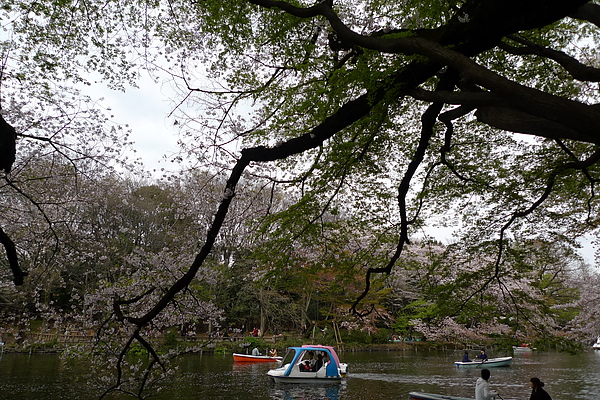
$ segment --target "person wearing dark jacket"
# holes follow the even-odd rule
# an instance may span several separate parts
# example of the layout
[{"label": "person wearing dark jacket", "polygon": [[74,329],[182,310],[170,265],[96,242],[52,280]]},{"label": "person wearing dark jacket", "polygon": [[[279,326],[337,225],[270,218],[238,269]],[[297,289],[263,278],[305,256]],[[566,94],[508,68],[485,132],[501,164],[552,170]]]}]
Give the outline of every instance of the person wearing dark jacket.
[{"label": "person wearing dark jacket", "polygon": [[469,357],[469,352],[465,350],[465,354],[463,356],[462,362],[471,362],[471,359]]},{"label": "person wearing dark jacket", "polygon": [[320,370],[323,365],[323,356],[320,352],[317,356],[317,359],[313,368],[314,371],[316,372]]},{"label": "person wearing dark jacket", "polygon": [[486,350],[481,350],[479,355],[476,356],[477,360],[485,361],[488,360],[488,357],[485,351]]},{"label": "person wearing dark jacket", "polygon": [[544,383],[545,382],[541,382],[539,378],[533,377],[535,378],[531,378],[530,383],[530,387],[532,388],[532,392],[530,398],[530,400],[552,400],[552,399],[548,393],[543,389]]}]

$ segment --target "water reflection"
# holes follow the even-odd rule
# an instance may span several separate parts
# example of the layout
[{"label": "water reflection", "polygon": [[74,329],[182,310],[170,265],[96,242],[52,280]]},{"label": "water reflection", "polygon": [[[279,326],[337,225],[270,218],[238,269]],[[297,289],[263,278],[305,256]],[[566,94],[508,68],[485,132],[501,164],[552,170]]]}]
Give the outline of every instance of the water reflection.
[{"label": "water reflection", "polygon": [[274,382],[269,390],[269,399],[282,400],[339,400],[344,393],[346,385],[342,382],[337,384],[321,384],[317,383],[309,384],[276,384]]},{"label": "water reflection", "polygon": [[[473,398],[475,382],[481,370],[456,368],[453,363],[463,355],[459,352],[428,351],[392,351],[388,352],[346,352],[342,357],[350,366],[348,377],[339,384],[324,383],[310,384],[276,384],[265,374],[277,363],[234,363],[232,355],[188,355],[179,360],[179,373],[167,390],[157,396],[155,400],[196,400],[200,399],[227,400],[242,398],[246,400],[359,400],[406,399],[409,391],[416,391]],[[504,400],[521,400],[529,398],[530,390],[528,383],[531,377],[538,377],[546,383],[545,387],[554,399],[575,400],[600,400],[600,351],[575,355],[552,352],[537,352],[515,356],[511,366],[491,369],[490,385],[499,390]],[[90,400],[98,398],[79,383],[87,378],[87,369],[73,365],[67,365],[56,355],[42,355],[4,354],[0,361],[0,399],[23,400],[48,400],[67,399]]]},{"label": "water reflection", "polygon": [[232,367],[234,374],[259,374],[266,373],[269,369],[276,368],[277,364],[276,362],[270,363],[266,363],[238,362],[234,362]]}]

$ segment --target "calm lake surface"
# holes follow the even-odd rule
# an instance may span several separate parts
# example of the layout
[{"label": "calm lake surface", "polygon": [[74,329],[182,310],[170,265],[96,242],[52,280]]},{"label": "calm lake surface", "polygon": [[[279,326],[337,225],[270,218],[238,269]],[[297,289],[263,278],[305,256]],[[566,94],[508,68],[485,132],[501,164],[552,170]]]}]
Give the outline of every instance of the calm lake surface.
[{"label": "calm lake surface", "polygon": [[[232,355],[188,355],[181,359],[178,377],[169,390],[154,398],[159,399],[242,399],[247,400],[270,399],[346,399],[350,400],[407,399],[409,391],[419,391],[469,397],[473,398],[475,381],[481,372],[477,369],[456,368],[453,363],[461,358],[461,352],[451,351],[411,351],[347,352],[341,354],[341,359],[349,364],[348,378],[339,385],[313,385],[275,384],[265,374],[275,364],[234,364]],[[590,351],[576,355],[553,352],[535,352],[531,354],[515,354],[511,367],[491,368],[490,384],[498,390],[504,400],[528,400],[530,392],[528,384],[530,378],[536,376],[546,383],[546,388],[554,400],[600,400],[600,351]],[[21,400],[93,399],[97,396],[81,379],[85,372],[56,355],[5,354],[0,357],[0,399]],[[490,354],[491,358],[507,354]]]}]

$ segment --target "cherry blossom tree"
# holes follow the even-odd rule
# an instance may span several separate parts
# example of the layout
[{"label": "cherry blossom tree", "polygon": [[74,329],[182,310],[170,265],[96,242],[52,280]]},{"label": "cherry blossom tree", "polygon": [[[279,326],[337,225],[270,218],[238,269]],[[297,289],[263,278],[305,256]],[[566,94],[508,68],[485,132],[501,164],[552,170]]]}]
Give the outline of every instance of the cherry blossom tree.
[{"label": "cherry blossom tree", "polygon": [[[1,14],[12,30],[2,50],[15,67],[3,69],[2,83],[15,89],[2,92],[3,119],[16,130],[8,129],[2,151],[10,154],[16,134],[19,146],[28,126],[38,127],[44,106],[34,110],[34,124],[19,123],[31,87],[37,99],[55,98],[67,82],[90,84],[97,76],[118,89],[135,79],[139,70],[166,71],[182,92],[173,113],[199,165],[211,160],[230,171],[215,213],[198,242],[196,257],[160,292],[132,293],[130,298],[115,298],[113,309],[119,320],[131,327],[126,351],[135,340],[146,345],[141,333],[171,307],[204,269],[220,239],[230,211],[244,191],[238,186],[243,176],[251,176],[284,186],[294,186],[297,201],[276,220],[276,226],[288,227],[288,244],[308,243],[298,237],[331,239],[337,230],[322,217],[333,212],[352,216],[352,226],[362,240],[367,225],[375,228],[365,248],[376,248],[381,239],[394,245],[370,263],[364,263],[365,286],[351,308],[356,315],[365,315],[372,307],[361,308],[379,274],[393,273],[414,236],[431,221],[460,222],[463,228],[457,239],[464,250],[485,249],[487,276],[476,293],[484,294],[493,286],[511,288],[506,267],[521,240],[545,242],[555,235],[573,237],[596,230],[600,111],[597,106],[597,69],[598,3],[586,0],[493,0],[380,2],[347,0],[314,2],[269,0],[132,2],[92,1],[7,2]],[[23,278],[13,240],[3,230],[0,235],[17,283]],[[56,143],[63,123],[35,136]],[[74,115],[71,106],[59,109],[62,117]],[[155,355],[145,372],[162,363]],[[84,139],[85,154],[94,151]],[[144,303],[147,296],[157,296],[152,303]],[[120,374],[113,388],[123,384]],[[112,141],[106,149],[117,150]]]},{"label": "cherry blossom tree", "polygon": [[398,311],[399,317],[395,327],[406,332],[413,330],[422,333],[428,340],[469,341],[482,341],[494,337],[511,337],[519,341],[532,341],[554,336],[563,336],[580,306],[580,285],[575,282],[588,268],[571,244],[558,238],[553,242],[523,242],[513,245],[506,255],[500,279],[495,278],[494,256],[497,252],[493,243],[466,251],[458,245],[443,246],[439,244],[424,242],[405,254],[397,271],[390,275],[388,283],[392,291],[389,299]]},{"label": "cherry blossom tree", "polygon": [[571,311],[575,309],[576,315],[573,319],[569,321],[566,332],[567,337],[574,338],[589,346],[600,336],[599,311],[597,306],[600,295],[599,289],[600,275],[596,269],[588,268],[580,271],[577,275],[573,276],[569,286],[575,288],[579,295],[570,303],[560,305],[559,308],[564,308]]}]

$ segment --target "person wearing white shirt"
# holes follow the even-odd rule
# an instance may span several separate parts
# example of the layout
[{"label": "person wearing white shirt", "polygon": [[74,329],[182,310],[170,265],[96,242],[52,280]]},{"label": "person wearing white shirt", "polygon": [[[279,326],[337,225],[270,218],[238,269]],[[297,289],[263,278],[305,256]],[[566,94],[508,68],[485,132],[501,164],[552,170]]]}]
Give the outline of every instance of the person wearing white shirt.
[{"label": "person wearing white shirt", "polygon": [[476,381],[475,394],[475,400],[490,400],[494,399],[498,393],[497,391],[491,389],[488,381],[491,375],[489,369],[481,369],[481,377]]}]

